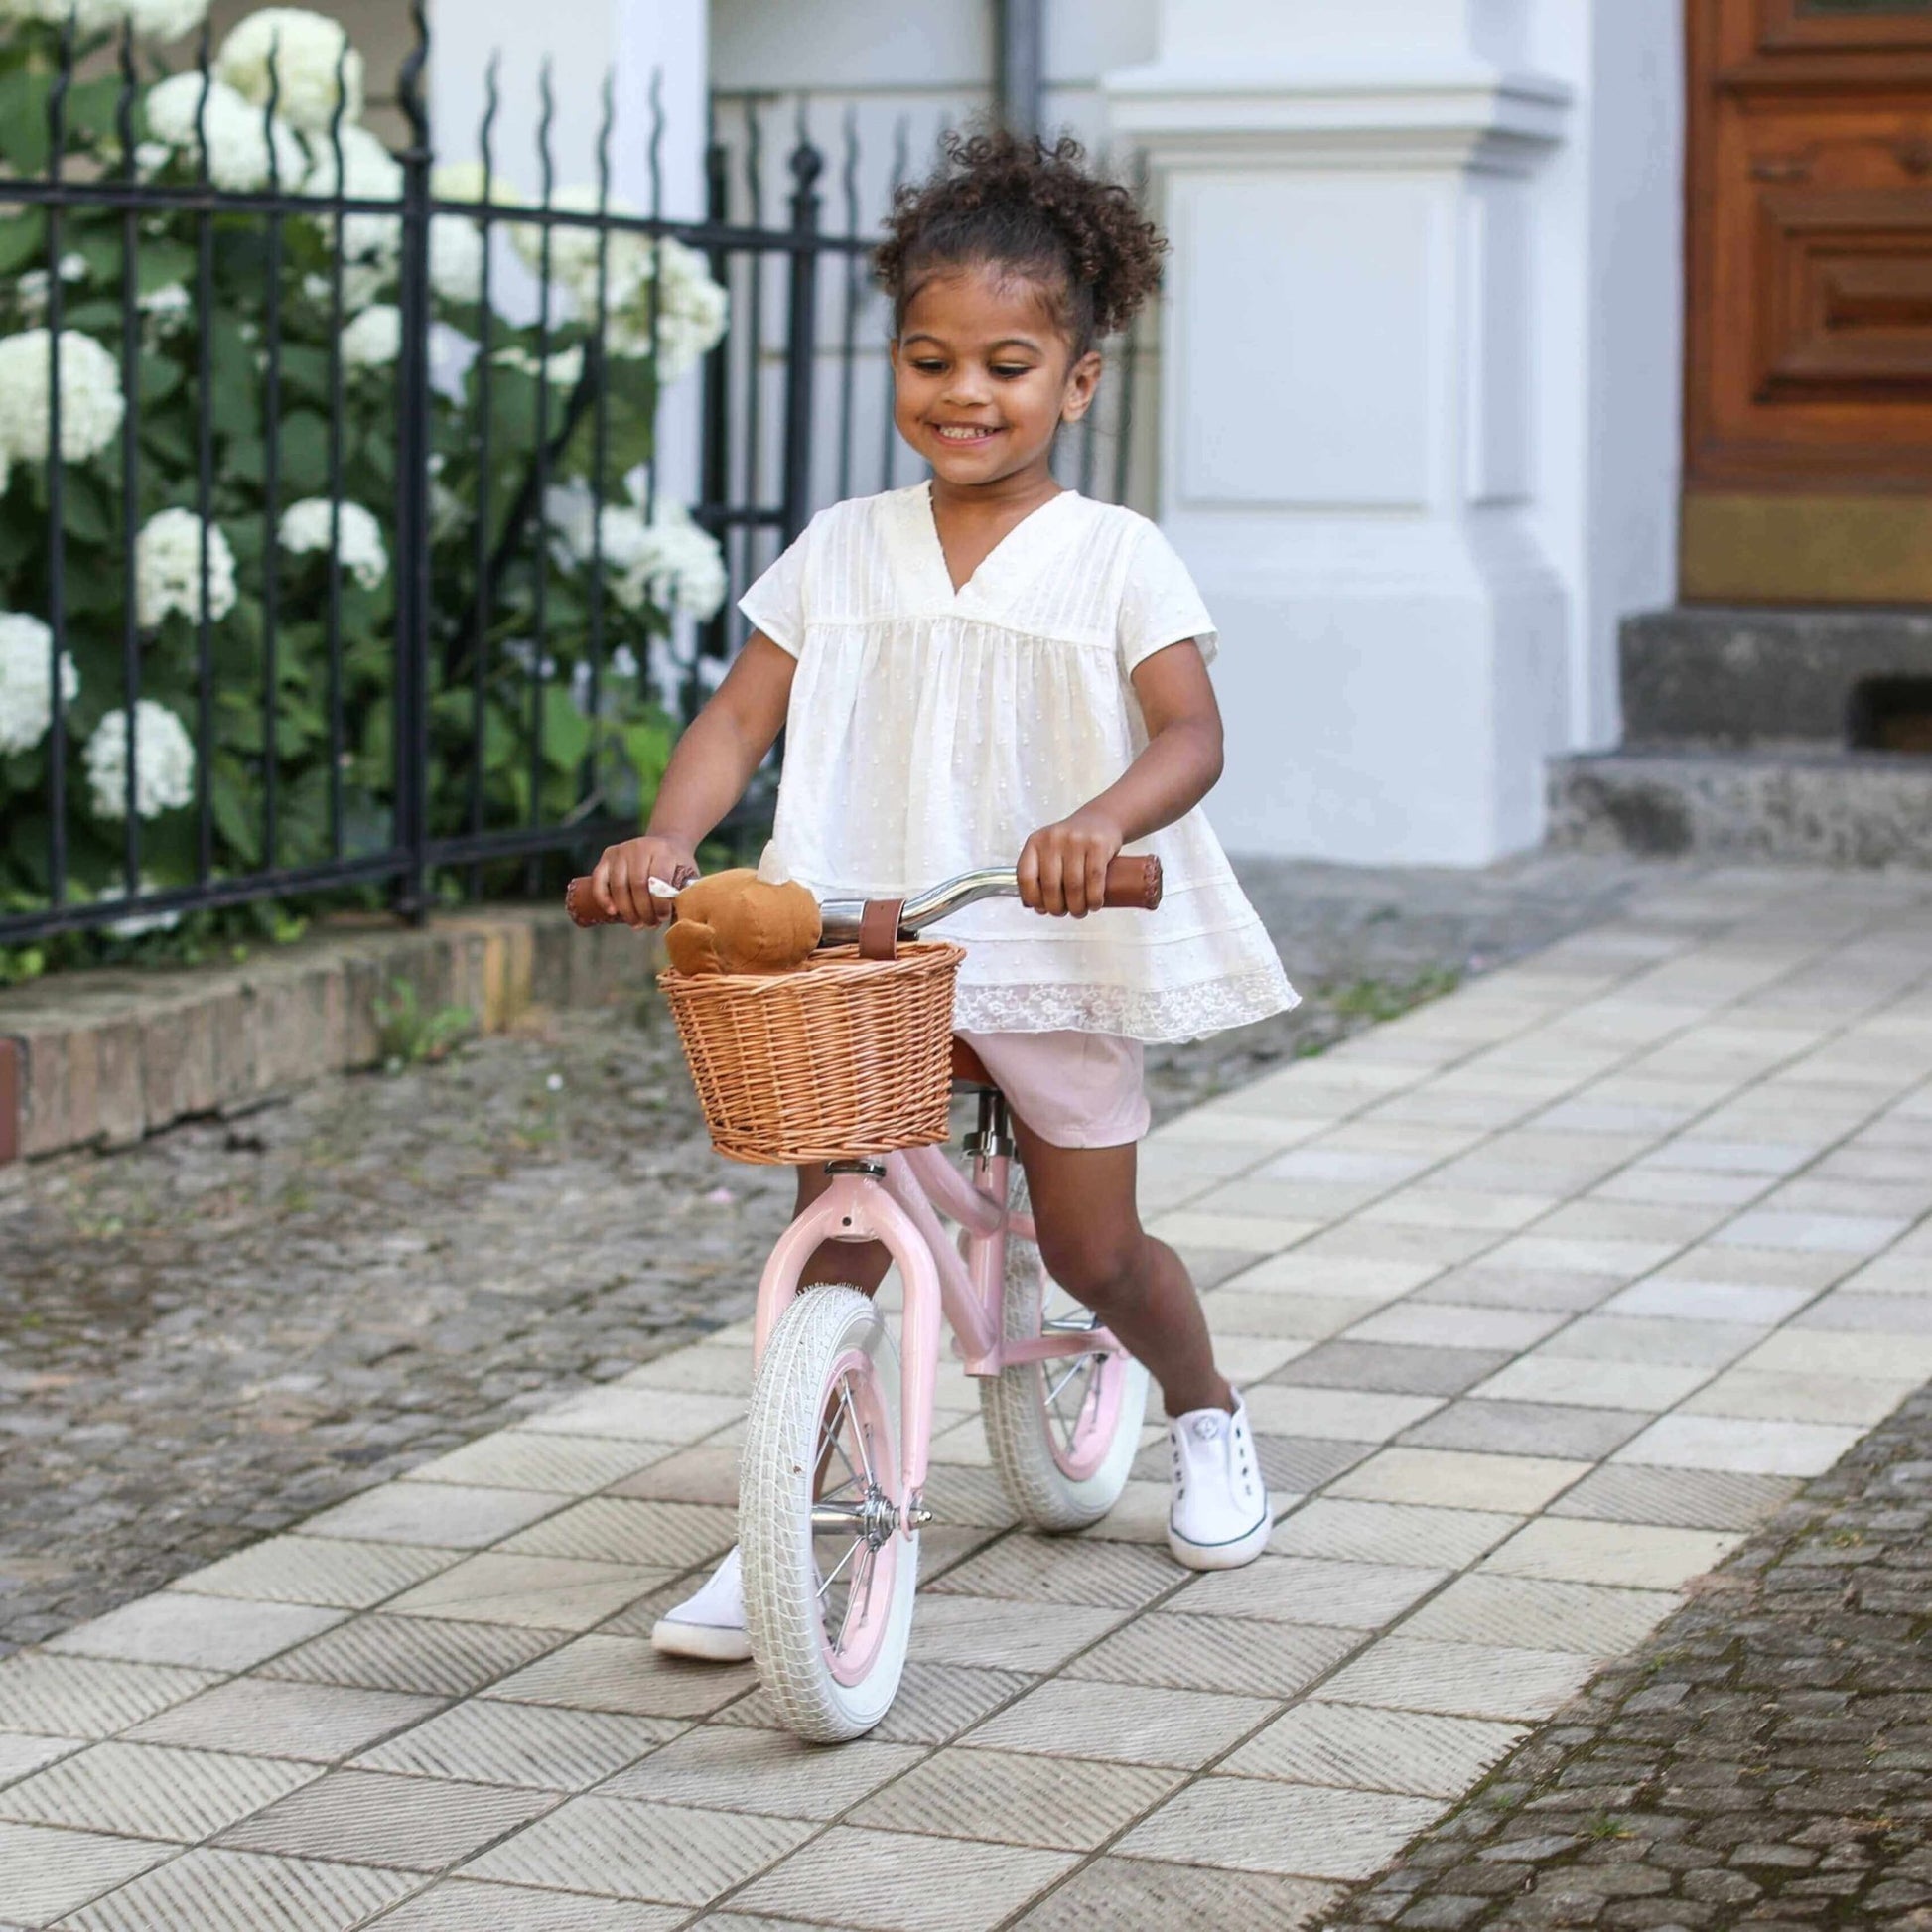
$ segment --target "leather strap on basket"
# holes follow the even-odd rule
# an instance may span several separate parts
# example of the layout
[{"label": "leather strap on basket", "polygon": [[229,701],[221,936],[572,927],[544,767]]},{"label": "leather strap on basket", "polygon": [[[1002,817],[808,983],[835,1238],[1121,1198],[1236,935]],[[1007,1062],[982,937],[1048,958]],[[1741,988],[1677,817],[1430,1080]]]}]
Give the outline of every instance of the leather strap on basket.
[{"label": "leather strap on basket", "polygon": [[876,960],[894,960],[897,956],[897,936],[904,903],[903,899],[867,900],[862,914],[858,944],[859,953],[864,958]]}]

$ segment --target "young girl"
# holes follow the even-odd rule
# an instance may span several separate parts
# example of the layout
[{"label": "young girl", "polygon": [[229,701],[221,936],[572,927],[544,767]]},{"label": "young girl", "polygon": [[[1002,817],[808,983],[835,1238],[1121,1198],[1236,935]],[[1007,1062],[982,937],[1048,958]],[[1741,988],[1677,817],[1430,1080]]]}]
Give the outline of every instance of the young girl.
[{"label": "young girl", "polygon": [[[1154,523],[1061,487],[1049,469],[1056,431],[1091,408],[1103,364],[1093,342],[1123,327],[1158,286],[1165,243],[1122,187],[1092,177],[1072,139],[1051,148],[997,133],[952,139],[933,178],[901,192],[875,269],[893,302],[897,430],[931,469],[931,481],[824,510],[741,600],[754,629],[720,688],[676,748],[645,836],[607,850],[593,876],[608,912],[642,927],[670,915],[646,883],[695,877],[697,847],[742,794],[783,726],[786,746],[774,837],[793,874],[821,897],[895,897],[975,868],[1018,863],[1023,902],[991,900],[948,924],[966,948],[955,1023],[1009,1098],[1046,1268],[1147,1365],[1165,1396],[1173,1453],[1172,1554],[1191,1569],[1231,1568],[1257,1557],[1271,1533],[1270,1509],[1242,1403],[1218,1369],[1200,1303],[1179,1257],[1142,1229],[1136,1206],[1136,1144],[1149,1125],[1142,1045],[1198,1036],[1286,1010],[1297,997],[1197,805],[1222,771],[1222,726],[1206,670],[1217,636],[1186,570]],[[735,1551],[702,1590],[657,1623],[659,1650],[718,1659],[748,1656]],[[1168,890],[1156,914],[1099,909],[1106,864],[1127,847],[1161,856]],[[806,1277],[876,1289],[889,1264],[884,1249],[827,1244]],[[801,1208],[827,1184],[821,1168],[798,1173]]]}]

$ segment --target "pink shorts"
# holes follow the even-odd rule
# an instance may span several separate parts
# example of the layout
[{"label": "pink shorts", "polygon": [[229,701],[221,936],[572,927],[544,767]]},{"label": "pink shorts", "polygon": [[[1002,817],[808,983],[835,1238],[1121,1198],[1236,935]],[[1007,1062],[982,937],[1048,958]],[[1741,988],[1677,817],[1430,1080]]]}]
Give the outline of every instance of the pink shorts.
[{"label": "pink shorts", "polygon": [[1060,1031],[1035,1033],[961,1033],[958,1036],[977,1052],[1022,1122],[1048,1145],[1065,1148],[1107,1148],[1140,1141],[1150,1126],[1151,1112],[1144,1085],[1144,1046],[1139,1040],[1088,1032]]}]

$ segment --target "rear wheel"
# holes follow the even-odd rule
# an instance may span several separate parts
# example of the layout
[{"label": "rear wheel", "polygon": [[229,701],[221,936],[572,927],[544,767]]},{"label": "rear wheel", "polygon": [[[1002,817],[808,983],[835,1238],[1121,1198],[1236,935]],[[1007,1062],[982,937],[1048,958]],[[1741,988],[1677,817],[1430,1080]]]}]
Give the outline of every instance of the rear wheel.
[{"label": "rear wheel", "polygon": [[[982,1416],[992,1462],[1014,1507],[1032,1528],[1052,1532],[1076,1530],[1101,1519],[1118,1500],[1138,1449],[1149,1380],[1145,1366],[1117,1347],[1015,1366],[981,1381]],[[1102,1324],[1049,1278],[1035,1242],[1008,1239],[1004,1297],[1004,1333],[1009,1342],[1048,1334],[1077,1336]],[[1024,1175],[1015,1164],[1010,1204],[1022,1214],[1031,1210]]]},{"label": "rear wheel", "polygon": [[903,1503],[897,1414],[898,1366],[885,1323],[869,1298],[853,1287],[825,1285],[799,1295],[773,1329],[752,1399],[742,1462],[740,1533],[748,1638],[763,1684],[786,1726],[811,1741],[837,1742],[869,1731],[887,1714],[898,1685],[909,1640],[919,1543],[898,1530]]}]

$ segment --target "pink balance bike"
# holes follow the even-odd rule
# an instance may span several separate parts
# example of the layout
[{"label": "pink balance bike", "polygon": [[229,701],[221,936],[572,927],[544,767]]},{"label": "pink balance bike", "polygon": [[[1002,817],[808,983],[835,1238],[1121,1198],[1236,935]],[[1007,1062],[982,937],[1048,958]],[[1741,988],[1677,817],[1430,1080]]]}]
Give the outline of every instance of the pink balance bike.
[{"label": "pink balance bike", "polygon": [[[963,1173],[937,1145],[917,1145],[825,1162],[831,1184],[781,1235],[761,1275],[755,1315],[755,1380],[740,1462],[739,1535],[749,1641],[762,1682],[786,1726],[813,1742],[852,1739],[880,1724],[896,1698],[909,1642],[918,1567],[943,1319],[967,1374],[977,1377],[990,1459],[1018,1516],[1034,1530],[1064,1533],[1096,1522],[1117,1502],[1140,1445],[1148,1371],[1047,1276],[1037,1247],[1005,1100],[969,1048],[952,1041],[951,1073],[979,1104]],[[970,873],[896,906],[831,901],[822,908],[825,946],[858,939],[863,924],[905,939],[976,901],[1019,893],[1014,871]],[[850,1285],[799,1286],[804,1267],[823,1244],[879,1242],[894,1259],[903,1288],[899,1345],[870,1296]],[[1153,909],[1162,895],[1158,861],[1119,859],[1109,871],[1107,905]]]}]

